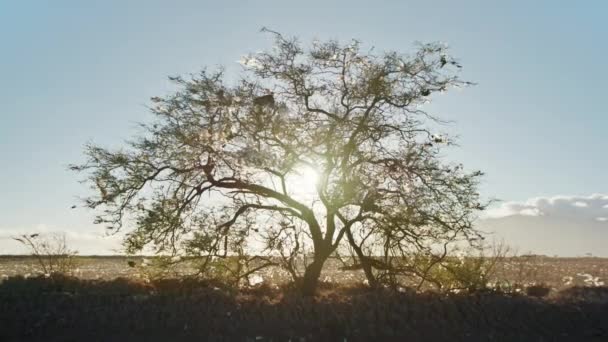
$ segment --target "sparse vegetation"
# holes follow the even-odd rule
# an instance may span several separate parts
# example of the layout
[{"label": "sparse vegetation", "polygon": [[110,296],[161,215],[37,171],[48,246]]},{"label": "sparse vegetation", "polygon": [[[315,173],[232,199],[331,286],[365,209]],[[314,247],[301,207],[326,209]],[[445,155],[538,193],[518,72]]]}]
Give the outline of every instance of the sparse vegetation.
[{"label": "sparse vegetation", "polygon": [[[12,341],[63,340],[68,336],[74,339],[94,339],[96,334],[110,339],[135,341],[152,339],[230,341],[236,340],[267,341],[323,341],[403,340],[409,338],[432,341],[471,341],[492,339],[498,341],[526,340],[601,341],[608,332],[608,322],[604,313],[608,304],[608,289],[599,285],[608,275],[608,260],[596,258],[561,259],[538,256],[536,278],[521,278],[521,291],[513,291],[493,285],[518,275],[520,260],[516,257],[495,257],[502,254],[489,251],[482,259],[474,259],[479,253],[447,258],[444,263],[459,265],[458,271],[447,273],[442,288],[428,282],[417,292],[418,281],[412,281],[404,287],[379,287],[373,289],[363,283],[367,280],[362,270],[340,270],[342,262],[330,258],[315,298],[303,298],[291,281],[291,275],[281,267],[263,268],[253,274],[265,280],[256,285],[241,282],[239,288],[232,280],[207,279],[197,276],[197,260],[172,263],[170,258],[150,257],[79,257],[79,278],[56,274],[47,277],[37,274],[34,257],[0,257],[0,272],[4,278],[0,285],[0,340]],[[574,273],[572,284],[582,284],[587,286],[566,285],[562,278]],[[487,263],[495,263],[494,271],[479,273]],[[474,283],[475,291],[446,291],[465,287]],[[234,268],[239,258],[213,260],[213,262],[229,261]],[[162,272],[150,271],[161,265]],[[166,271],[167,262],[171,265],[171,272]],[[32,272],[24,277],[16,273]],[[533,285],[545,282],[548,286]]]},{"label": "sparse vegetation", "polygon": [[52,233],[46,234],[35,233],[31,234],[23,234],[13,239],[26,247],[37,262],[44,274],[49,275],[55,273],[71,274],[76,267],[76,261],[75,257],[78,253],[68,247],[65,234],[59,233]]},{"label": "sparse vegetation", "polygon": [[216,283],[193,278],[161,279],[146,283],[120,278],[112,280],[86,280],[57,275],[49,277],[11,277],[0,284],[0,341],[41,341],[90,340],[143,341],[169,339],[173,341],[367,341],[371,340],[400,341],[409,339],[429,341],[526,341],[530,340],[573,341],[604,341],[608,333],[608,318],[605,314],[608,295],[606,288],[578,288],[558,293],[555,300],[537,300],[524,295],[509,295],[493,292],[469,294],[445,294],[434,292],[395,291],[358,285],[344,286],[321,282],[317,297],[303,297],[288,287],[282,288],[261,285],[235,292]]},{"label": "sparse vegetation", "polygon": [[436,286],[438,289],[446,291],[460,291],[465,290],[472,292],[489,289],[495,289],[493,281],[496,277],[495,271],[497,266],[505,261],[507,251],[501,244],[490,249],[482,247],[473,249],[469,248],[457,251],[433,262],[426,262],[422,267],[425,271],[421,277],[421,283],[427,281]]},{"label": "sparse vegetation", "polygon": [[[528,277],[521,277],[521,259],[516,256],[507,255],[496,262],[493,271],[487,272],[487,288],[509,293],[518,291],[523,292],[528,285],[545,284],[556,290],[561,290],[575,286],[602,287],[605,279],[608,279],[608,259],[598,258],[560,258],[537,256],[538,261],[529,263],[527,267],[534,267],[536,272],[524,272]],[[118,277],[148,280],[164,278],[187,277],[197,276],[199,259],[184,259],[177,263],[171,263],[170,270],[166,270],[164,264],[169,258],[133,256],[129,257],[120,256],[96,257],[78,256],[74,258],[78,266],[72,273],[83,279],[104,279],[108,280]],[[5,256],[0,258],[0,279],[18,275],[31,277],[44,273],[34,256]],[[347,285],[363,284],[366,278],[361,269],[344,268],[344,263],[335,258],[330,258],[324,271],[321,276],[321,281]],[[261,269],[251,274],[256,278],[261,277],[266,284],[279,286],[292,281],[292,276],[282,267],[270,267]],[[402,284],[392,288],[396,291],[399,287],[426,290],[440,290],[449,293],[450,285],[438,286],[428,280],[419,287],[420,279],[410,277],[403,280]],[[214,281],[226,283],[235,283],[216,277]],[[257,262],[252,262],[249,269],[255,268]],[[491,258],[492,254],[490,250],[485,258]],[[244,280],[239,285],[245,286],[248,282]],[[471,254],[472,261],[477,254]],[[229,264],[235,264],[235,258]],[[277,256],[276,263],[281,262]],[[217,262],[221,262],[225,259],[218,259]],[[471,261],[471,265],[479,264]],[[466,288],[464,285],[457,288]]]}]

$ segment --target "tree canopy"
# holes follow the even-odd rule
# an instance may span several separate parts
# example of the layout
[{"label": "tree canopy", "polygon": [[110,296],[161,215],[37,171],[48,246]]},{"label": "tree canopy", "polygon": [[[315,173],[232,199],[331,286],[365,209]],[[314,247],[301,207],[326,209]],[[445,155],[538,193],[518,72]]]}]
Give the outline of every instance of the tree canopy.
[{"label": "tree canopy", "polygon": [[188,78],[172,77],[179,89],[169,96],[152,98],[151,112],[155,119],[142,125],[144,132],[128,142],[124,149],[111,150],[91,144],[84,148],[88,161],[71,169],[87,173],[87,181],[96,192],[86,200],[87,205],[98,210],[96,222],[106,224],[113,232],[128,227],[125,245],[130,253],[152,247],[155,252],[211,258],[243,253],[266,261],[260,265],[280,265],[290,272],[305,294],[314,293],[323,265],[329,256],[341,250],[352,251],[357,263],[362,266],[371,284],[377,284],[381,272],[415,274],[421,272],[395,260],[404,260],[417,253],[433,254],[449,243],[459,240],[472,241],[480,237],[472,224],[475,212],[484,208],[476,189],[481,172],[466,172],[461,165],[445,161],[440,152],[453,142],[449,137],[432,133],[431,127],[442,121],[422,109],[434,94],[469,84],[458,77],[459,63],[448,55],[446,46],[437,43],[417,45],[415,53],[363,51],[359,42],[315,41],[305,47],[297,40],[266,29],[274,39],[274,47],[268,51],[248,55],[242,59],[243,75],[237,82],[227,82],[224,70],[203,71]]}]

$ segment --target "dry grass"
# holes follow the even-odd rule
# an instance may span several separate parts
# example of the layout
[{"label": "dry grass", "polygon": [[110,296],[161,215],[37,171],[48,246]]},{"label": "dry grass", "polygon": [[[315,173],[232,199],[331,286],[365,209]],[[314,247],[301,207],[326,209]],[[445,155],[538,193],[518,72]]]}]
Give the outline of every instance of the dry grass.
[{"label": "dry grass", "polygon": [[[608,341],[608,287],[598,286],[607,275],[608,260],[596,258],[563,259],[542,257],[505,259],[498,268],[494,281],[500,283],[524,284],[524,291],[507,293],[491,291],[469,294],[440,293],[426,290],[418,293],[407,288],[370,291],[363,283],[363,275],[355,271],[340,271],[338,263],[332,260],[324,274],[316,298],[303,298],[287,282],[288,276],[274,269],[261,272],[264,282],[256,286],[236,289],[221,283],[185,277],[174,279],[148,279],[141,276],[141,258],[111,257],[79,257],[77,277],[57,276],[37,276],[36,261],[26,257],[1,257],[0,274],[4,279],[0,284],[0,341],[149,341],[153,340],[248,341],[358,341],[378,340],[448,341]],[[186,267],[177,272],[183,275],[191,271]],[[129,267],[128,261],[136,261],[139,267]]]},{"label": "dry grass", "polygon": [[[496,268],[496,272],[491,280],[492,282],[518,284],[524,285],[545,284],[556,291],[575,286],[585,286],[594,285],[588,280],[608,281],[608,258],[558,258],[539,256],[527,257],[504,258]],[[73,274],[82,279],[111,279],[119,277],[141,279],[143,268],[139,267],[129,267],[128,261],[134,261],[137,265],[141,265],[143,257],[128,258],[123,256],[103,257],[91,257],[84,256],[76,258],[77,267]],[[0,279],[15,275],[23,275],[34,276],[42,271],[34,258],[25,256],[0,256]],[[341,270],[339,261],[330,259],[327,264],[321,277],[321,281],[345,284],[361,284],[365,278],[361,271],[349,271]],[[284,270],[270,268],[259,273],[267,284],[281,284],[289,280],[289,275]],[[193,272],[186,264],[176,270],[176,274],[188,274]]]},{"label": "dry grass", "polygon": [[507,295],[494,292],[470,294],[443,294],[430,291],[419,293],[411,291],[369,290],[363,286],[323,284],[316,298],[302,298],[290,288],[265,285],[235,291],[220,284],[191,279],[165,279],[148,283],[122,278],[111,280],[87,280],[63,276],[48,277],[11,277],[0,284],[0,341],[7,341],[177,341],[403,341],[605,341],[608,336],[608,288],[573,288],[560,292],[550,299],[542,300],[522,295]]}]

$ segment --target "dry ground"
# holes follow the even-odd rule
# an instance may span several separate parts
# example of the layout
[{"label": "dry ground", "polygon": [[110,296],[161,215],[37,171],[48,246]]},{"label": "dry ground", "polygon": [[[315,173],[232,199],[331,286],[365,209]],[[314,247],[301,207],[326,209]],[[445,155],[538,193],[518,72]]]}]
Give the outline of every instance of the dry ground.
[{"label": "dry ground", "polygon": [[287,288],[277,289],[264,286],[233,292],[221,285],[195,281],[165,280],[146,284],[126,279],[104,280],[88,280],[60,277],[12,277],[0,283],[0,341],[302,341],[599,341],[608,341],[608,287],[569,288],[560,292],[550,300],[517,295],[506,295],[493,292],[470,294],[453,294],[402,292],[386,290],[367,290],[361,287],[340,287],[324,283],[316,298],[303,298]]},{"label": "dry ground", "polygon": [[[507,282],[523,284],[541,283],[546,284],[555,290],[559,290],[573,286],[580,286],[601,285],[603,281],[608,286],[608,258],[587,257],[583,258],[559,258],[540,256],[508,258],[497,266],[494,282]],[[129,268],[128,261],[135,261],[139,266],[145,258],[117,256],[103,257],[83,256],[76,259],[77,266],[73,275],[83,279],[103,279],[108,280],[120,277],[131,278],[138,278],[142,276],[142,267]],[[0,256],[0,280],[15,275],[35,276],[41,272],[34,258],[26,256]],[[339,269],[341,264],[336,260],[329,259],[321,278],[323,281],[344,284],[361,284],[365,278],[361,271],[343,271]],[[288,273],[278,269],[269,269],[259,272],[267,284],[280,284],[289,280]],[[180,271],[185,274],[193,271],[184,266]],[[596,284],[590,281],[592,277]]]},{"label": "dry ground", "polygon": [[[369,290],[361,285],[360,273],[339,271],[335,262],[324,275],[324,279],[343,283],[322,283],[319,295],[314,298],[301,298],[289,287],[275,285],[285,276],[277,273],[263,274],[266,283],[237,291],[216,283],[183,279],[169,279],[147,282],[137,281],[139,268],[130,268],[125,257],[80,258],[77,277],[51,276],[36,276],[35,261],[29,258],[3,257],[0,261],[0,273],[4,279],[0,284],[0,341],[323,341],[608,341],[608,286],[573,286],[590,278],[599,283],[607,276],[608,260],[595,258],[575,259],[535,258],[507,260],[499,269],[500,277],[530,277],[529,281],[542,281],[554,287],[553,295],[543,299],[529,297],[522,294],[502,294],[494,292],[467,294],[443,294],[431,291],[419,293],[413,291]],[[572,277],[570,284],[566,284],[563,277]]]}]

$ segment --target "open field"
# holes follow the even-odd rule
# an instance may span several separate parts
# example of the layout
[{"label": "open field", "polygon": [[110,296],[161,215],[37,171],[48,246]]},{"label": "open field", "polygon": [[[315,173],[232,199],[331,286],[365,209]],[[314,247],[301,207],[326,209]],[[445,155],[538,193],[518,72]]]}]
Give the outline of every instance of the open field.
[{"label": "open field", "polygon": [[140,281],[140,267],[129,267],[127,262],[137,258],[115,257],[78,257],[77,277],[35,275],[38,271],[34,259],[26,257],[1,257],[0,269],[3,279],[0,285],[0,341],[293,341],[608,341],[608,288],[600,284],[607,276],[608,260],[596,258],[563,259],[540,257],[507,260],[498,268],[499,278],[510,277],[514,281],[547,283],[552,289],[551,295],[541,299],[518,293],[509,294],[494,292],[448,294],[431,291],[417,292],[406,289],[370,291],[362,284],[363,276],[357,272],[340,270],[335,259],[322,277],[319,293],[315,298],[302,298],[291,287],[278,284],[286,280],[285,275],[275,270],[262,274],[264,283],[236,291],[219,283],[184,279]]},{"label": "open field", "polygon": [[[540,256],[530,256],[526,257],[507,258],[497,265],[493,282],[502,282],[506,281],[526,285],[536,283],[542,283],[551,287],[555,290],[560,290],[572,286],[588,286],[608,284],[608,258],[587,257],[583,258],[560,258]],[[145,257],[103,256],[82,256],[76,258],[76,268],[73,275],[83,279],[103,279],[108,280],[120,277],[131,278],[140,278],[144,270],[141,265]],[[0,256],[0,280],[15,275],[34,276],[41,272],[34,258],[27,256]],[[361,284],[365,278],[361,271],[346,271],[340,270],[341,263],[331,258],[325,267],[321,277],[321,281],[345,284]],[[275,267],[260,271],[259,275],[269,284],[280,284],[288,281],[288,273]],[[184,266],[178,270],[183,274],[193,273],[192,269]],[[135,261],[138,267],[129,267],[128,261]]]}]

